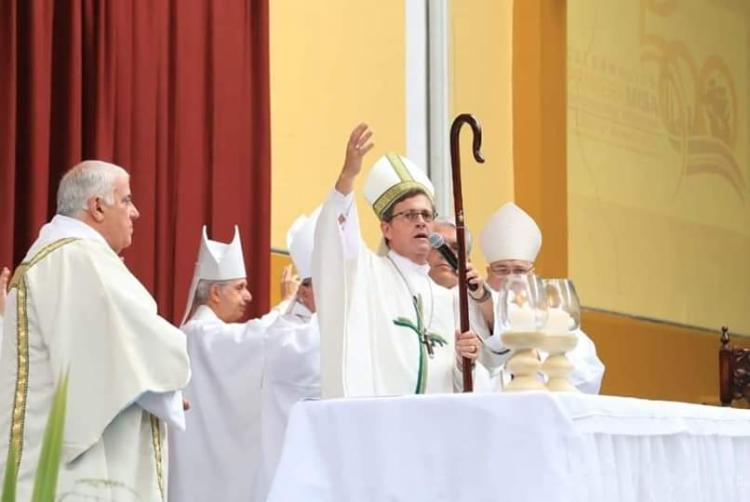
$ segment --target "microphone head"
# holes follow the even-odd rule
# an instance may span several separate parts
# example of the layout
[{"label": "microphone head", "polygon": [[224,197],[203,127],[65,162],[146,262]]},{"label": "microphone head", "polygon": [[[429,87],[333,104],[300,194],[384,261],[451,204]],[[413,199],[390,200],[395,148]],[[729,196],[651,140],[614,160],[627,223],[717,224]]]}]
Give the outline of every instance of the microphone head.
[{"label": "microphone head", "polygon": [[431,233],[428,237],[429,245],[430,243],[431,248],[436,249],[440,248],[442,246],[446,244],[442,235],[438,233]]}]

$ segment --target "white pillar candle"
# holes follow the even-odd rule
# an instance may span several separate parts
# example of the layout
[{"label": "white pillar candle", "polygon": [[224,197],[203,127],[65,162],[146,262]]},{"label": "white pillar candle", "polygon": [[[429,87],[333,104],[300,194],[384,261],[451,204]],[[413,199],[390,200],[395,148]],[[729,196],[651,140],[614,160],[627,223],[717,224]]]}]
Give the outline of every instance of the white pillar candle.
[{"label": "white pillar candle", "polygon": [[509,331],[514,332],[532,332],[536,330],[536,327],[534,311],[529,308],[511,308],[508,313],[509,317]]},{"label": "white pillar candle", "polygon": [[550,334],[554,335],[559,334],[565,334],[569,333],[574,325],[574,320],[566,311],[559,309],[548,309],[548,319],[544,330],[546,334]]}]

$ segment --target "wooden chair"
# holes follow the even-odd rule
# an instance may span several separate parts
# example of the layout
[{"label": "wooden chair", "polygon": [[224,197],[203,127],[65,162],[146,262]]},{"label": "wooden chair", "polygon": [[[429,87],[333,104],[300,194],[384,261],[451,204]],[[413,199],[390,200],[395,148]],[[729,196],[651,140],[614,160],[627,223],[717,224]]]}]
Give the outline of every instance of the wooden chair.
[{"label": "wooden chair", "polygon": [[733,400],[744,398],[750,405],[750,349],[730,346],[728,327],[722,327],[721,332],[721,347],[719,351],[719,365],[720,399],[722,406],[730,406]]}]

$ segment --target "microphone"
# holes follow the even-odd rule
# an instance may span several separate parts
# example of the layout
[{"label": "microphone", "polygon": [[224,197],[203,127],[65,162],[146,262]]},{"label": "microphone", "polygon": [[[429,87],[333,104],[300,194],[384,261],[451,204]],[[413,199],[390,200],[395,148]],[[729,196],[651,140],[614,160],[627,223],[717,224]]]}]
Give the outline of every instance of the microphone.
[{"label": "microphone", "polygon": [[[444,238],[439,233],[431,233],[428,237],[428,239],[430,246],[441,254],[447,262],[454,270],[457,274],[459,265],[457,256],[449,246],[445,242]],[[477,284],[467,283],[468,289],[475,292],[478,288]]]}]

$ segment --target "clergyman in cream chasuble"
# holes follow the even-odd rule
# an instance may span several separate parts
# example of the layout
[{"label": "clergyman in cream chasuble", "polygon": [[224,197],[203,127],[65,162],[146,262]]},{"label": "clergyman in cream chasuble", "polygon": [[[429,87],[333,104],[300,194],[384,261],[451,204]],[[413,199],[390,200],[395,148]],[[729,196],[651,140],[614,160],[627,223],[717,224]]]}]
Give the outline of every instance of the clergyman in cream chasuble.
[{"label": "clergyman in cream chasuble", "polygon": [[[76,494],[72,499],[94,496],[101,500],[165,500],[167,469],[166,422],[177,427],[185,424],[180,391],[191,377],[184,334],[158,315],[155,301],[98,232],[77,219],[57,215],[44,228],[15,274],[7,304],[5,329],[0,365],[0,428],[19,453],[17,500],[30,500],[43,433],[55,388],[62,374],[70,372],[61,467],[57,495]],[[0,441],[0,472],[4,470],[9,441]]]}]

